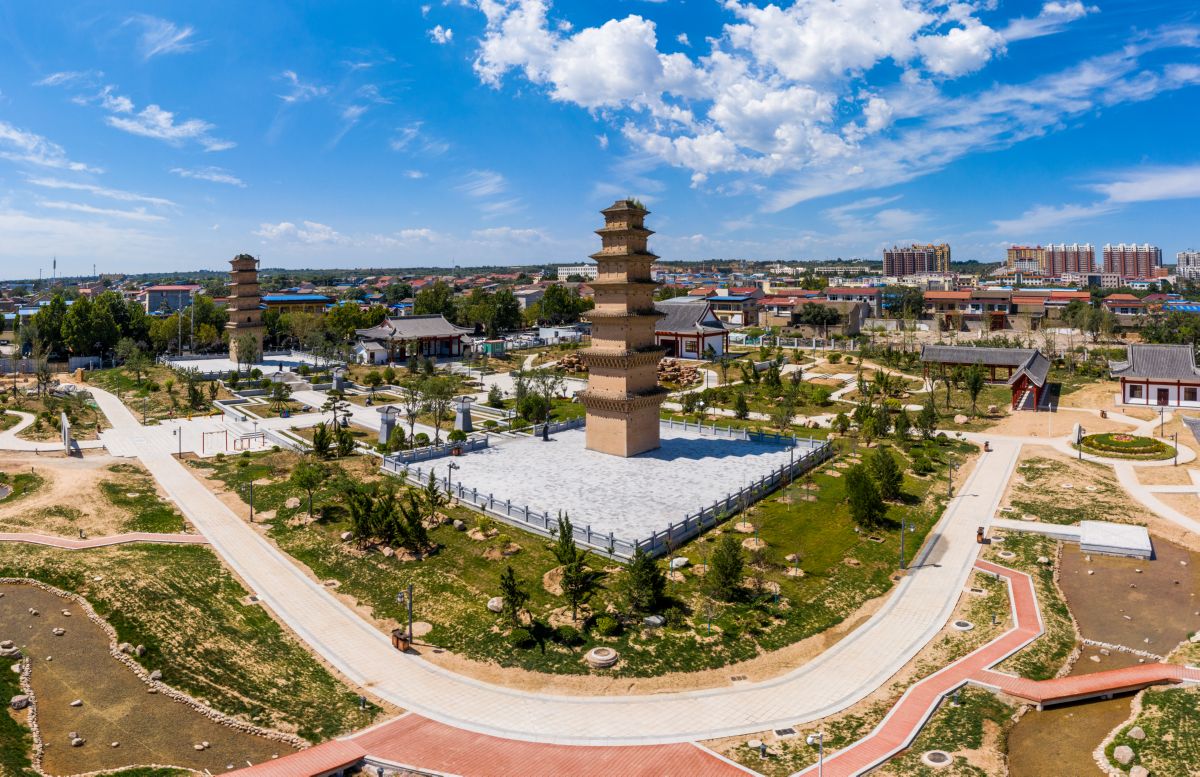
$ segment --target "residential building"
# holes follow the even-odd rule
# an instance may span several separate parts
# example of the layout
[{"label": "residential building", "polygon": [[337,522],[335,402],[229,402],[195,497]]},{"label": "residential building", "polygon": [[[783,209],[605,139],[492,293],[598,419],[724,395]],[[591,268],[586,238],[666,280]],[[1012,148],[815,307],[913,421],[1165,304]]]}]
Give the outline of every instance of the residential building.
[{"label": "residential building", "polygon": [[564,281],[573,276],[578,276],[582,277],[586,280],[596,280],[598,273],[598,265],[594,264],[582,264],[580,265],[561,266],[557,268],[557,279]]},{"label": "residential building", "polygon": [[877,287],[829,287],[824,290],[825,296],[828,300],[838,302],[861,302],[867,305],[871,316],[876,317],[881,316],[882,289]]},{"label": "residential building", "polygon": [[262,295],[262,301],[268,310],[278,311],[280,313],[308,313],[323,314],[329,305],[335,301],[331,298],[325,295],[313,293],[306,294],[296,293],[271,293]]},{"label": "residential building", "polygon": [[1176,274],[1180,279],[1193,280],[1200,279],[1200,251],[1190,249],[1176,253]]},{"label": "residential building", "polygon": [[949,244],[915,244],[906,248],[894,247],[883,251],[883,275],[891,277],[901,277],[926,273],[950,273],[951,250]]},{"label": "residential building", "polygon": [[544,295],[545,289],[539,286],[535,286],[517,289],[513,293],[518,302],[520,309],[525,311],[530,306],[540,301]]},{"label": "residential building", "polygon": [[199,293],[201,286],[194,284],[179,284],[177,285],[154,285],[142,289],[138,296],[148,314],[163,314],[167,315],[185,308],[191,305],[193,295]]},{"label": "residential building", "polygon": [[1123,404],[1198,408],[1200,404],[1200,372],[1195,363],[1195,351],[1191,344],[1169,345],[1132,344],[1128,346],[1126,361],[1110,361],[1110,374],[1115,379],[1119,379],[1121,386],[1121,400]]},{"label": "residential building", "polygon": [[1101,302],[1102,307],[1115,315],[1119,324],[1126,326],[1136,323],[1137,319],[1146,312],[1146,303],[1134,295],[1127,293],[1117,293],[1106,296]]},{"label": "residential building", "polygon": [[1113,273],[1124,279],[1142,279],[1151,280],[1159,277],[1159,271],[1162,265],[1162,253],[1160,248],[1149,244],[1138,245],[1121,243],[1117,245],[1106,244],[1103,248],[1103,269],[1105,273]]},{"label": "residential building", "polygon": [[707,298],[715,315],[724,325],[735,327],[752,326],[757,323],[758,301],[762,297],[760,289],[758,296],[750,294],[717,294]]},{"label": "residential building", "polygon": [[1007,267],[1028,272],[1030,267],[1039,268],[1043,266],[1045,259],[1045,250],[1040,246],[1012,246],[1007,249]]},{"label": "residential building", "polygon": [[1055,276],[1061,276],[1065,273],[1092,273],[1095,269],[1095,250],[1092,244],[1082,244],[1075,243],[1069,245],[1065,244],[1048,244],[1042,250],[1040,270],[1046,275]]},{"label": "residential building", "polygon": [[655,303],[655,309],[663,315],[655,324],[655,343],[663,349],[665,357],[700,359],[710,355],[714,357],[722,356],[727,351],[729,333],[720,320],[713,312],[708,301],[690,300],[684,296]]},{"label": "residential building", "polygon": [[1065,284],[1083,287],[1094,287],[1104,289],[1113,289],[1122,287],[1125,282],[1119,274],[1107,272],[1064,272],[1059,279]]}]

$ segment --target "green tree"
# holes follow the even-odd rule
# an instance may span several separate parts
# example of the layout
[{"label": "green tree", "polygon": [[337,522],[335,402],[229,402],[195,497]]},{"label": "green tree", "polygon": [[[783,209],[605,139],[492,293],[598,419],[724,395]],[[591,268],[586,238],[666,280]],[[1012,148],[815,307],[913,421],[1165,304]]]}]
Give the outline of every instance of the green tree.
[{"label": "green tree", "polygon": [[663,602],[666,586],[666,577],[661,567],[638,546],[624,572],[622,590],[627,606],[632,614],[638,616],[656,611]]},{"label": "green tree", "polygon": [[418,315],[439,314],[445,316],[448,321],[455,322],[456,316],[453,288],[444,281],[439,280],[424,287],[416,293],[414,300],[414,314]]},{"label": "green tree", "polygon": [[965,377],[966,388],[971,400],[971,408],[974,415],[977,411],[977,400],[985,385],[985,377],[982,367],[977,364],[973,364],[967,371]]},{"label": "green tree", "polygon": [[578,551],[576,557],[571,561],[563,566],[562,585],[564,595],[572,609],[572,621],[578,621],[578,610],[581,605],[586,604],[601,587],[601,573],[589,567],[590,555],[587,551]]},{"label": "green tree", "polygon": [[893,426],[893,433],[897,443],[904,444],[908,442],[912,426],[911,418],[905,408],[901,408],[895,419]]},{"label": "green tree", "polygon": [[725,601],[733,601],[740,596],[743,575],[744,563],[740,544],[733,534],[723,534],[708,562],[708,568],[704,578],[705,586],[713,597]]},{"label": "green tree", "polygon": [[486,403],[489,407],[500,409],[504,407],[503,393],[498,384],[493,384],[488,391]]},{"label": "green tree", "polygon": [[554,534],[555,542],[552,553],[560,565],[564,565],[576,557],[578,551],[573,532],[573,526],[567,513],[560,512],[557,519],[557,527]]},{"label": "green tree", "polygon": [[850,421],[844,412],[839,412],[832,421],[831,426],[838,434],[845,435],[850,426]]},{"label": "green tree", "polygon": [[921,433],[922,437],[927,440],[931,439],[936,429],[938,419],[938,415],[934,403],[933,391],[931,391],[926,395],[926,400],[917,418],[917,427]]},{"label": "green tree", "polygon": [[320,422],[313,429],[312,447],[314,455],[320,458],[325,459],[331,457],[333,445],[332,435],[326,422]]},{"label": "green tree", "polygon": [[287,405],[291,394],[291,387],[281,381],[271,382],[270,397],[270,407],[277,412],[282,412]]},{"label": "green tree", "polygon": [[881,525],[886,515],[887,507],[880,495],[879,491],[864,465],[859,464],[848,468],[843,479],[847,501],[852,519],[856,524],[864,528],[872,529]]},{"label": "green tree", "polygon": [[422,384],[422,394],[426,405],[434,421],[435,435],[434,441],[435,445],[439,443],[441,426],[448,419],[451,404],[454,398],[454,388],[450,380],[444,377],[429,377]]},{"label": "green tree", "polygon": [[63,327],[67,313],[67,306],[61,294],[55,294],[47,304],[34,314],[31,320],[32,325],[36,328],[37,336],[42,340],[47,356],[51,356],[62,353],[64,349],[63,332]]},{"label": "green tree", "polygon": [[299,462],[293,470],[289,478],[290,483],[306,493],[309,517],[313,518],[313,494],[320,487],[327,477],[326,469],[317,461],[307,458]]},{"label": "green tree", "polygon": [[882,500],[895,500],[900,496],[903,483],[903,474],[892,453],[885,447],[881,446],[870,454],[868,464]]},{"label": "green tree", "polygon": [[520,615],[530,596],[522,583],[517,577],[511,565],[506,565],[506,569],[501,575],[499,583],[500,593],[502,600],[502,613],[514,628],[520,626]]},{"label": "green tree", "polygon": [[744,392],[738,390],[735,394],[733,411],[734,409],[735,419],[744,420],[748,418],[750,411],[749,405]]},{"label": "green tree", "polygon": [[377,389],[383,384],[384,380],[382,375],[378,370],[373,370],[364,375],[364,383],[368,386],[372,397]]}]

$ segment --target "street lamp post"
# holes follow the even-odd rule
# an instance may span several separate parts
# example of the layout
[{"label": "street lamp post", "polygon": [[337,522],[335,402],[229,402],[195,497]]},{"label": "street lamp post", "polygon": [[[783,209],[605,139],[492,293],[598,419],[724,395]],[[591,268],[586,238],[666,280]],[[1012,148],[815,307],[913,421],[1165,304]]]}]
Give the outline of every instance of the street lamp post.
[{"label": "street lamp post", "polygon": [[451,474],[453,471],[461,468],[456,462],[450,462],[447,466],[447,474],[445,480],[445,489],[449,495],[451,484]]},{"label": "street lamp post", "polygon": [[817,745],[818,749],[818,777],[823,777],[823,731],[820,731],[815,734],[811,734],[806,737],[806,741],[809,746]]},{"label": "street lamp post", "polygon": [[1085,431],[1083,427],[1080,427],[1079,433],[1077,437],[1076,444],[1078,452],[1078,458],[1081,462],[1082,458],[1082,441],[1085,435]]},{"label": "street lamp post", "polygon": [[1178,432],[1172,434],[1173,438],[1174,456],[1173,466],[1178,466]]},{"label": "street lamp post", "polygon": [[248,497],[250,513],[249,514],[249,522],[254,523],[254,492],[253,488],[254,484],[252,479],[248,484]]},{"label": "street lamp post", "polygon": [[905,531],[915,531],[915,524],[911,521],[902,520],[900,528],[900,570],[906,570],[905,553]]},{"label": "street lamp post", "polygon": [[407,613],[408,621],[407,638],[410,643],[413,638],[413,594],[414,586],[410,583],[407,587],[407,591],[400,591],[396,597],[396,602],[402,606],[407,605]]},{"label": "street lamp post", "polygon": [[953,478],[955,466],[952,456],[947,455],[948,469],[948,497],[953,498]]},{"label": "street lamp post", "polygon": [[1160,438],[1164,436],[1165,414],[1166,407],[1159,407],[1160,419]]}]

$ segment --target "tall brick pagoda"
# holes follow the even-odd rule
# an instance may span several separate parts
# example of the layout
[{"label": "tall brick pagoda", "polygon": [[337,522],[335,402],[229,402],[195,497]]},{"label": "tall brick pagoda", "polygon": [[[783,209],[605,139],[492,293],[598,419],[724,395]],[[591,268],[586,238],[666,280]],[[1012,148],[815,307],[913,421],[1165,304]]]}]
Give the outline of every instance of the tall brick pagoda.
[{"label": "tall brick pagoda", "polygon": [[258,352],[261,356],[265,328],[262,320],[261,297],[258,281],[258,260],[248,254],[239,254],[230,261],[232,282],[226,308],[228,316],[226,327],[229,344],[229,357],[231,361],[238,362],[238,338],[249,333],[257,342]]},{"label": "tall brick pagoda", "polygon": [[585,315],[592,325],[591,346],[580,353],[589,370],[588,388],[578,396],[586,409],[586,448],[628,458],[659,447],[659,408],[668,393],[657,384],[657,365],[664,351],[655,344],[655,322],[662,316],[654,310],[653,293],[657,283],[651,279],[651,266],[658,257],[647,250],[647,241],[652,232],[643,226],[648,211],[636,200],[624,199],[603,210],[605,226],[596,231],[602,241],[602,249],[591,257],[598,263],[596,280],[589,282],[595,293],[595,308]]}]

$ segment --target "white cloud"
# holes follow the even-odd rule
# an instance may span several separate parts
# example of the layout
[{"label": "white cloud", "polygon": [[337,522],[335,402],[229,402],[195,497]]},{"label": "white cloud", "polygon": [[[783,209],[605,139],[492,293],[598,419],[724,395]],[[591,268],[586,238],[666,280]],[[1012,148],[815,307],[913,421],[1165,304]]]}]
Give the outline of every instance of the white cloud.
[{"label": "white cloud", "polygon": [[217,151],[226,150],[236,145],[234,142],[214,138],[209,133],[215,126],[201,119],[191,119],[176,123],[174,114],[161,108],[157,105],[151,104],[135,115],[128,117],[111,115],[105,120],[110,126],[132,134],[160,140],[177,146],[191,140],[199,144],[207,151]]},{"label": "white cloud", "polygon": [[409,153],[420,153],[433,156],[444,154],[449,148],[449,144],[444,141],[430,136],[422,129],[424,123],[419,121],[397,128],[395,136],[388,142],[393,151]]},{"label": "white cloud", "polygon": [[170,172],[180,177],[230,185],[242,188],[246,186],[243,180],[223,169],[211,166],[197,169],[179,168],[172,168]]},{"label": "white cloud", "polygon": [[689,46],[691,45],[688,34],[685,32],[676,36],[676,41],[680,44],[684,46]]},{"label": "white cloud", "polygon": [[445,45],[450,43],[453,38],[453,29],[445,27],[439,24],[427,32],[433,42],[439,45]]},{"label": "white cloud", "polygon": [[54,178],[30,177],[26,181],[33,185],[45,188],[86,192],[97,196],[121,201],[134,202],[140,202],[161,207],[174,206],[173,202],[167,199],[139,194],[85,183],[66,181]]},{"label": "white cloud", "polygon": [[502,226],[472,231],[472,236],[482,240],[492,242],[529,243],[547,240],[547,236],[540,230],[516,228]]},{"label": "white cloud", "polygon": [[129,211],[101,208],[85,204],[62,201],[47,201],[43,200],[38,202],[39,207],[72,211],[92,215],[112,217],[136,221],[151,222],[163,221],[165,217],[149,213],[141,208]]},{"label": "white cloud", "polygon": [[[779,210],[813,197],[904,182],[937,169],[969,153],[1006,147],[1059,129],[1075,118],[1108,106],[1137,101],[1200,81],[1200,65],[1170,60],[1169,49],[1198,47],[1197,28],[1184,26],[1139,35],[1132,43],[1023,83],[1005,83],[1000,76],[957,83],[956,79],[989,66],[1021,32],[1008,22],[984,24],[981,13],[995,14],[995,3],[939,3],[910,0],[807,0],[786,5],[725,0],[722,7],[733,16],[720,35],[708,39],[711,51],[701,56],[659,52],[656,24],[632,14],[575,31],[564,31],[551,16],[549,0],[478,0],[487,23],[473,65],[481,82],[499,89],[514,74],[545,90],[550,99],[580,106],[621,132],[648,168],[657,162],[689,170],[694,185],[710,185],[719,192],[758,192],[768,209]],[[1055,25],[1091,12],[1090,8],[1065,0],[1045,3],[1038,19]]]},{"label": "white cloud", "polygon": [[98,169],[69,159],[61,146],[38,134],[21,130],[7,122],[0,120],[0,157],[12,161],[50,168],[82,172],[99,172]]},{"label": "white cloud", "polygon": [[1037,234],[1044,234],[1048,229],[1109,214],[1117,209],[1113,204],[1104,202],[1087,205],[1068,204],[1060,206],[1038,205],[1026,211],[1017,218],[993,221],[994,231],[999,234],[1012,235],[1014,239],[1020,239]]},{"label": "white cloud", "polygon": [[303,82],[294,70],[284,70],[279,77],[291,90],[285,94],[276,95],[286,103],[302,103],[328,94],[329,87],[313,83]]},{"label": "white cloud", "polygon": [[504,176],[497,172],[488,170],[476,170],[469,173],[461,184],[457,186],[457,190],[473,198],[486,198],[504,192],[507,186]]},{"label": "white cloud", "polygon": [[415,180],[420,179],[426,177],[426,173],[420,170],[412,169],[404,171],[403,175],[407,178]]},{"label": "white cloud", "polygon": [[1117,179],[1110,182],[1092,185],[1092,189],[1106,195],[1110,203],[1130,203],[1176,199],[1200,198],[1200,164],[1170,167],[1152,167],[1119,173]]},{"label": "white cloud", "polygon": [[103,72],[92,70],[87,71],[64,71],[54,73],[35,82],[34,86],[59,86],[72,84],[95,85],[96,81],[103,76]]},{"label": "white cloud", "polygon": [[609,146],[609,138],[607,134],[602,134],[595,136],[599,146],[602,150],[606,150]]},{"label": "white cloud", "polygon": [[316,244],[342,242],[342,235],[329,226],[318,222],[305,220],[298,225],[292,222],[280,222],[276,224],[266,223],[261,223],[259,229],[252,233],[269,241],[288,241],[309,244]]},{"label": "white cloud", "polygon": [[11,278],[32,275],[30,258],[46,256],[48,246],[52,246],[59,259],[60,268],[66,267],[73,257],[78,268],[90,267],[93,262],[120,262],[111,266],[129,267],[129,261],[161,261],[161,257],[170,253],[170,245],[162,236],[148,234],[126,222],[115,225],[105,220],[93,218],[72,219],[58,214],[50,217],[30,214],[19,210],[0,209],[0,233],[5,237],[0,243],[0,275]]},{"label": "white cloud", "polygon": [[1002,32],[1003,37],[1008,41],[1016,41],[1040,37],[1061,32],[1072,22],[1088,15],[1099,12],[1099,7],[1087,6],[1079,0],[1070,0],[1066,2],[1053,1],[1044,3],[1037,17],[1031,18],[1022,17],[1012,20]]},{"label": "white cloud", "polygon": [[127,25],[131,24],[143,28],[138,43],[139,52],[145,61],[162,54],[181,53],[192,50],[196,45],[193,39],[194,29],[190,26],[180,27],[171,21],[148,15],[142,14],[130,18],[126,21]]}]

